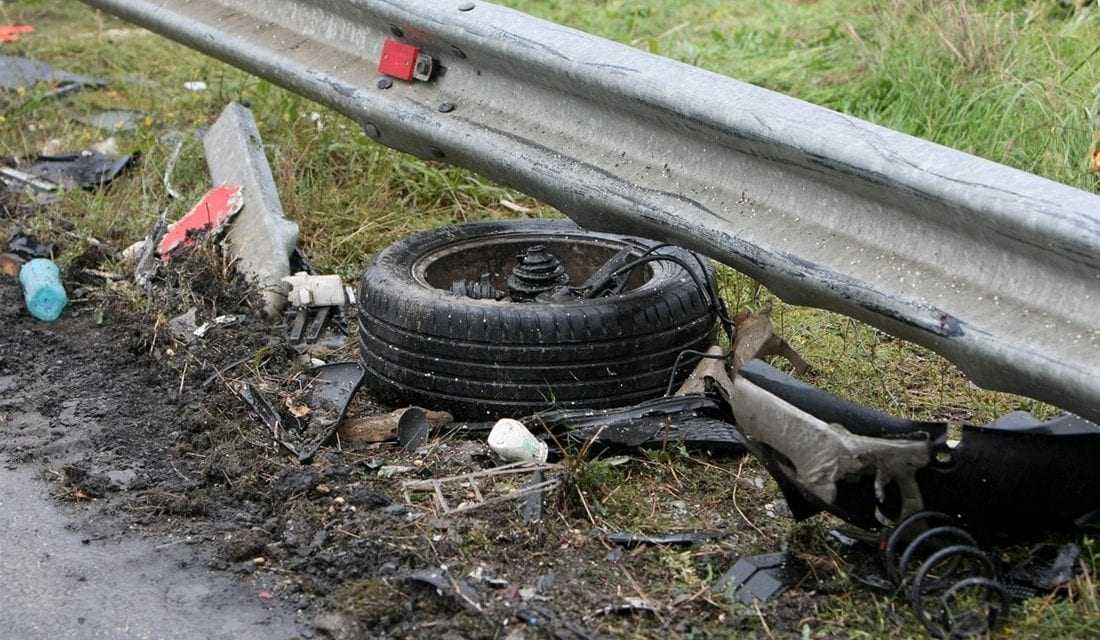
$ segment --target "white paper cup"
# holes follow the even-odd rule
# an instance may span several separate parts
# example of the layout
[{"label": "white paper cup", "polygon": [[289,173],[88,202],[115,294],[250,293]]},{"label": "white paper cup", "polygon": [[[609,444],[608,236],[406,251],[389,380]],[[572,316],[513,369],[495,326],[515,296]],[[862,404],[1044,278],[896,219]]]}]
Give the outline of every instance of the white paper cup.
[{"label": "white paper cup", "polygon": [[493,451],[505,461],[514,462],[533,461],[546,462],[548,454],[548,447],[545,442],[540,441],[520,422],[513,419],[506,418],[498,421],[492,429],[488,437],[488,444]]}]

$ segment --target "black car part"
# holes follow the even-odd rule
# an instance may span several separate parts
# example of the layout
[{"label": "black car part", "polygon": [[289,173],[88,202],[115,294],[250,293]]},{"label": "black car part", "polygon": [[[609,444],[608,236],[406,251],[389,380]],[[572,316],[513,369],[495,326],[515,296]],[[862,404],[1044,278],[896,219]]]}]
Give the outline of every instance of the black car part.
[{"label": "black car part", "polygon": [[1011,413],[985,426],[961,425],[957,441],[946,423],[912,421],[891,416],[848,402],[793,378],[756,359],[745,365],[729,391],[731,404],[747,446],[777,480],[797,520],[826,510],[857,526],[876,530],[917,511],[932,510],[959,517],[978,538],[1006,539],[1043,530],[1070,527],[1100,505],[1100,426],[1069,414],[1043,422],[1024,412]]},{"label": "black car part", "polygon": [[698,393],[658,398],[625,408],[602,410],[554,410],[541,413],[523,420],[534,427],[540,427],[552,433],[564,435],[565,443],[578,445],[591,442],[589,450],[592,454],[609,449],[659,448],[674,444],[682,444],[690,449],[706,450],[712,453],[744,453],[744,439],[732,423],[732,416],[722,398],[714,393]]},{"label": "black car part", "polygon": [[[367,384],[383,401],[446,408],[461,419],[528,415],[551,408],[605,408],[626,406],[663,395],[670,377],[681,381],[699,358],[677,358],[683,350],[703,350],[712,344],[719,303],[707,286],[713,282],[713,269],[688,251],[637,238],[588,232],[565,220],[490,221],[449,227],[412,235],[381,251],[365,274],[360,288],[360,337]],[[625,251],[630,258],[606,276],[617,293],[587,298],[563,283],[587,283],[596,272]]]}]

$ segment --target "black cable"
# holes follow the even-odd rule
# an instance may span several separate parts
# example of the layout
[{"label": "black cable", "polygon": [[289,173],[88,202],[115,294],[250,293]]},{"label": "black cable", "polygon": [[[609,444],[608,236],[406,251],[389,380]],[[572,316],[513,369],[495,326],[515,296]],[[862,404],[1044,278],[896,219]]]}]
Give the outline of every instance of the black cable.
[{"label": "black cable", "polygon": [[661,261],[673,262],[681,267],[691,278],[702,296],[708,299],[709,306],[717,315],[731,345],[734,339],[733,324],[724,301],[717,291],[715,283],[710,279],[709,273],[700,256],[691,251],[691,253],[702,273],[705,285],[701,283],[693,270],[680,258],[665,254],[653,254],[653,252],[662,248],[676,246],[665,243],[650,248],[637,259],[618,268],[602,280],[589,287],[586,297],[592,292],[601,290],[606,284],[619,275],[632,271],[638,267],[650,262]]}]

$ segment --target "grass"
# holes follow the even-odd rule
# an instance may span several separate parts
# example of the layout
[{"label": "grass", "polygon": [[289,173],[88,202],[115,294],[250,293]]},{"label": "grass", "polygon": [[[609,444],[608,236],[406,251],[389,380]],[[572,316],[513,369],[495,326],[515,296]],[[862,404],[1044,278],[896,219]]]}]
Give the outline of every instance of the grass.
[{"label": "grass", "polygon": [[[748,4],[716,0],[508,0],[505,5],[772,89],[1084,189],[1099,190],[1087,160],[1100,135],[1100,8],[1077,10],[1052,0],[913,0],[762,0]],[[39,31],[17,45],[2,45],[4,54],[28,54],[71,70],[107,78],[110,89],[84,92],[67,101],[44,100],[33,91],[0,102],[0,155],[33,155],[53,140],[63,149],[81,149],[107,135],[74,122],[72,117],[105,108],[135,108],[150,116],[139,130],[115,135],[123,152],[142,152],[134,171],[104,191],[66,193],[61,203],[32,222],[34,230],[65,243],[64,261],[95,239],[119,250],[141,237],[163,209],[175,218],[208,187],[202,148],[193,137],[186,145],[172,180],[184,196],[179,202],[168,199],[160,181],[171,145],[161,139],[166,132],[208,126],[229,99],[247,99],[255,110],[287,214],[302,226],[302,246],[320,268],[354,278],[372,254],[408,232],[449,223],[502,217],[557,215],[551,208],[460,169],[412,158],[372,143],[353,123],[318,105],[174,44],[95,13],[71,0],[29,0],[0,4],[0,22],[32,22]],[[1031,400],[977,389],[943,358],[839,315],[784,304],[752,280],[725,268],[721,288],[733,309],[774,303],[776,326],[815,367],[813,382],[856,401],[917,418],[984,421],[1016,408],[1047,415],[1054,410]],[[814,632],[855,637],[908,636],[914,632],[886,600],[849,589],[829,598],[816,616]],[[1031,602],[1010,628],[1019,637],[1096,635],[1100,606],[1091,582],[1074,599]],[[616,525],[647,520],[643,492],[622,490],[609,496],[594,496],[601,518]],[[646,462],[642,469],[667,474],[691,468],[696,479],[707,470],[677,457]],[[684,558],[669,551],[662,580],[692,578]],[[745,620],[752,633],[766,633],[767,625],[750,612],[730,611],[730,619]],[[627,485],[618,469],[599,469],[607,486]],[[191,79],[208,82],[208,91],[194,94],[182,86]],[[800,530],[768,531],[770,543]],[[0,232],[6,232],[12,221],[0,219]],[[1098,550],[1089,547],[1095,567]]]}]

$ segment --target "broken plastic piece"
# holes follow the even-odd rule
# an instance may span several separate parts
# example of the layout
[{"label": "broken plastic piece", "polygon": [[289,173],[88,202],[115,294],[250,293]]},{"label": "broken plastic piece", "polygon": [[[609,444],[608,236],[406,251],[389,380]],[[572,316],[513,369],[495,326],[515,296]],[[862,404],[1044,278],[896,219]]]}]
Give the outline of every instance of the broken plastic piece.
[{"label": "broken plastic piece", "polygon": [[287,299],[293,306],[306,307],[344,306],[348,301],[345,288],[340,277],[336,275],[313,275],[303,272],[298,272],[291,276],[285,277],[281,279],[291,287]]},{"label": "broken plastic piece", "polygon": [[56,68],[44,62],[27,58],[0,55],[0,89],[14,90],[31,88],[38,82],[48,83],[54,87],[46,96],[59,96],[74,92],[83,87],[100,88],[107,86],[105,82],[94,78],[72,74]]},{"label": "broken plastic piece", "polygon": [[606,534],[607,540],[612,543],[629,548],[646,545],[690,546],[725,537],[725,533],[713,531],[698,531],[655,535],[638,534],[622,532]]},{"label": "broken plastic piece", "polygon": [[21,226],[17,226],[12,232],[7,245],[7,251],[21,257],[25,260],[31,260],[37,258],[42,258],[51,259],[55,252],[55,245],[52,243],[45,243],[38,240],[33,236],[26,234]]},{"label": "broken plastic piece", "polygon": [[450,597],[466,609],[478,613],[482,613],[482,607],[478,602],[478,591],[464,578],[455,579],[450,575],[445,567],[437,567],[418,571],[405,577],[407,581],[424,584],[433,588],[438,595]]},{"label": "broken plastic piece", "polygon": [[158,252],[166,262],[172,252],[181,245],[188,246],[192,244],[188,236],[194,232],[204,232],[217,233],[228,221],[231,217],[241,210],[243,204],[242,187],[234,185],[224,185],[215,188],[206,193],[196,206],[178,221],[170,226],[158,244]]},{"label": "broken plastic piece", "polygon": [[132,162],[132,155],[111,155],[88,151],[80,153],[54,156],[40,156],[31,164],[22,169],[27,173],[45,179],[53,183],[72,188],[96,189],[106,185],[116,178]]},{"label": "broken plastic piece", "polygon": [[1049,592],[1061,588],[1071,581],[1078,572],[1081,549],[1077,544],[1067,543],[1062,545],[1048,544],[1040,544],[1032,548],[1027,559],[1012,569],[1005,577],[1005,581],[1012,584],[1026,586],[1042,592]]},{"label": "broken plastic piece", "polygon": [[358,389],[363,379],[364,371],[358,362],[344,362],[325,365],[315,369],[316,376],[312,383],[308,405],[311,410],[307,433],[303,438],[301,444],[295,447],[299,460],[303,462],[308,461],[324,443],[332,437],[346,414],[348,405]]},{"label": "broken plastic piece", "polygon": [[298,242],[298,225],[285,217],[256,122],[250,110],[238,103],[229,103],[203,139],[207,163],[214,183],[242,185],[244,206],[225,235],[230,251],[237,260],[237,269],[259,288],[264,301],[264,312],[270,316],[278,315],[284,307],[286,285],[281,279],[290,275],[290,258]]},{"label": "broken plastic piece", "polygon": [[777,597],[789,588],[801,582],[807,574],[807,566],[799,559],[790,553],[775,553],[740,558],[731,569],[724,574],[716,581],[713,590],[736,598],[739,602],[750,605],[756,602],[767,602]]},{"label": "broken plastic piece", "polygon": [[564,431],[569,443],[582,444],[590,440],[604,446],[595,448],[594,452],[610,447],[658,447],[679,442],[690,448],[707,450],[716,453],[740,453],[744,451],[744,439],[732,423],[732,417],[722,400],[716,395],[700,393],[655,399],[620,409],[597,410],[575,409],[549,411],[526,419],[532,423],[539,424],[554,432]]},{"label": "broken plastic piece", "polygon": [[56,264],[50,260],[42,258],[36,258],[23,265],[19,274],[20,282],[23,288],[26,307],[31,315],[43,321],[54,321],[59,317],[69,301],[60,278],[60,271]]},{"label": "broken plastic piece", "polygon": [[10,167],[0,167],[0,180],[7,184],[16,184],[30,188],[40,192],[47,193],[57,191],[58,185],[52,182]]},{"label": "broken plastic piece", "polygon": [[548,454],[548,447],[546,443],[539,440],[525,427],[523,423],[513,419],[506,418],[500,420],[495,424],[488,437],[488,445],[501,459],[511,462],[520,462],[529,461],[546,462]]},{"label": "broken plastic piece", "polygon": [[34,32],[34,26],[23,24],[5,24],[0,26],[0,43],[7,44],[14,43],[18,41],[22,35],[28,34]]}]

